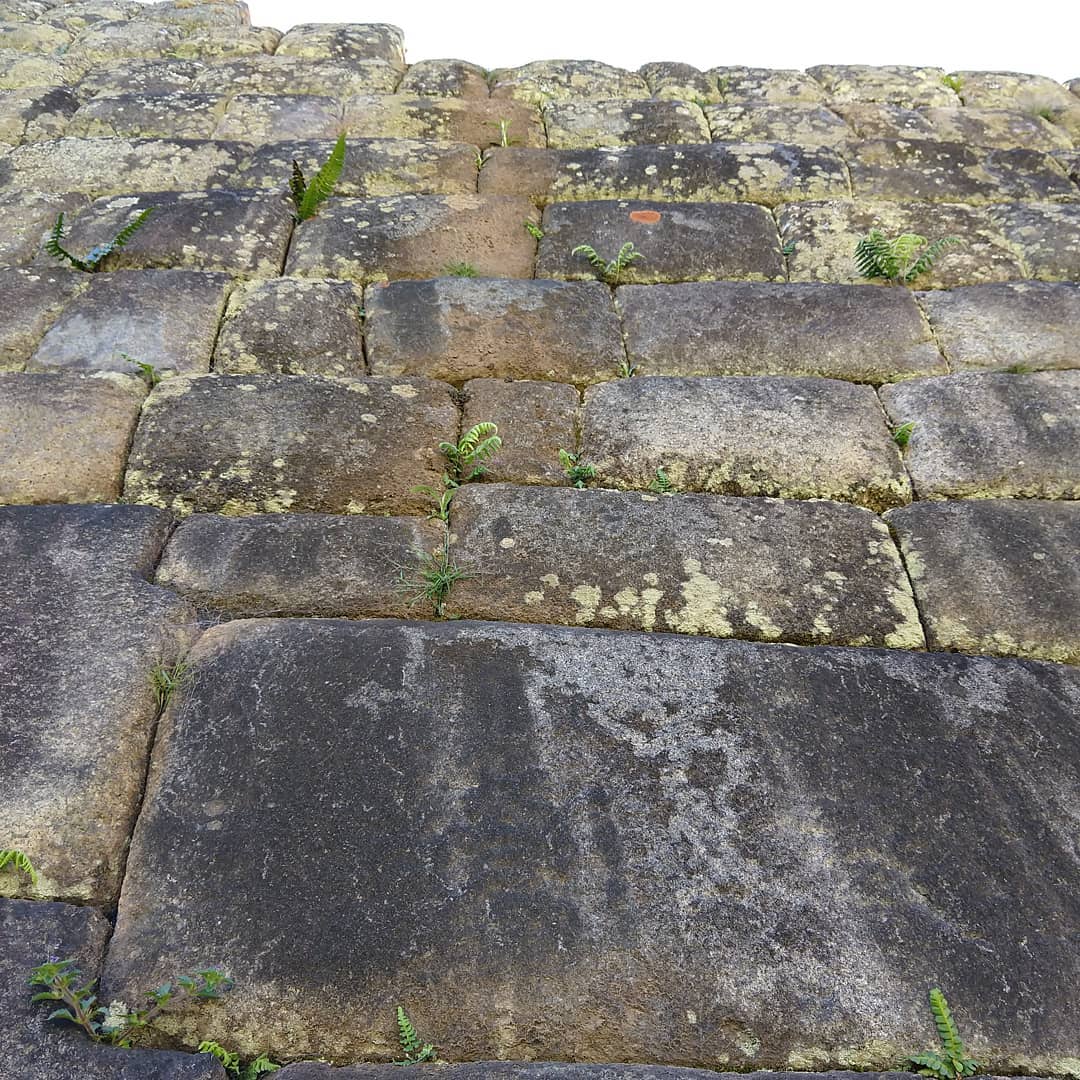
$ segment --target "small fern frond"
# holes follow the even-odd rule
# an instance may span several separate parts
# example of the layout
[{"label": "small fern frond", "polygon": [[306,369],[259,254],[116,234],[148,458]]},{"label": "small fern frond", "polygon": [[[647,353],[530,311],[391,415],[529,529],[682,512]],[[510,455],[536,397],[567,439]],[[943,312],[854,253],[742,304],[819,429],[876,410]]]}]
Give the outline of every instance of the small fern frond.
[{"label": "small fern frond", "polygon": [[343,169],[346,151],[345,136],[343,132],[338,138],[328,159],[312,178],[305,191],[297,215],[302,222],[314,216],[320,204],[331,196]]},{"label": "small fern frond", "polygon": [[948,248],[959,245],[961,242],[958,237],[948,236],[939,239],[930,244],[922,254],[918,257],[905,274],[905,280],[909,282],[913,281],[922,274],[929,271],[935,263]]},{"label": "small fern frond", "polygon": [[912,233],[906,233],[899,236],[890,242],[890,246],[892,259],[898,271],[905,269],[912,261],[915,256],[928,242],[925,237]]},{"label": "small fern frond", "polygon": [[279,1064],[273,1061],[264,1053],[256,1058],[243,1068],[241,1075],[241,1080],[258,1080],[261,1076],[278,1071],[283,1067]]},{"label": "small fern frond", "polygon": [[226,1049],[218,1043],[212,1040],[202,1040],[198,1046],[198,1052],[212,1055],[223,1067],[226,1071],[238,1076],[240,1069],[239,1055]]},{"label": "small fern frond", "polygon": [[855,262],[860,275],[868,279],[893,279],[897,270],[890,241],[877,229],[871,231],[857,243],[855,254]]},{"label": "small fern frond", "polygon": [[919,1075],[936,1077],[940,1080],[951,1080],[947,1063],[941,1055],[931,1051],[927,1051],[919,1054],[913,1055],[906,1059],[906,1063],[917,1066],[916,1071]]},{"label": "small fern frond", "polygon": [[947,1002],[946,998],[940,989],[934,988],[929,991],[929,1000],[940,1040],[945,1053],[953,1058],[959,1059],[965,1057],[965,1049]]},{"label": "small fern frond", "polygon": [[32,886],[36,887],[38,883],[38,875],[30,860],[20,849],[2,849],[0,853],[0,871],[10,864],[25,874],[29,879]]},{"label": "small fern frond", "polygon": [[544,233],[541,227],[530,220],[527,220],[523,223],[526,230],[534,239],[539,240],[544,239]]},{"label": "small fern frond", "polygon": [[296,159],[293,159],[289,185],[290,187],[290,193],[297,211],[299,212],[304,200],[307,188],[307,183],[301,167]]},{"label": "small fern frond", "polygon": [[400,1046],[403,1054],[407,1057],[411,1057],[420,1046],[420,1042],[414,1026],[403,1007],[398,1005],[396,1011]]},{"label": "small fern frond", "polygon": [[125,246],[142,226],[153,210],[152,206],[143,210],[118,232],[111,244],[111,250],[119,250]]},{"label": "small fern frond", "polygon": [[571,254],[573,256],[580,254],[584,255],[589,263],[595,268],[602,270],[606,270],[607,264],[605,260],[599,255],[593,247],[587,244],[582,244],[573,248]]},{"label": "small fern frond", "polygon": [[68,251],[63,246],[62,242],[65,238],[64,229],[64,214],[60,213],[44,244],[44,249],[46,253],[55,258],[68,261],[73,267],[84,272],[92,272],[93,267]]}]

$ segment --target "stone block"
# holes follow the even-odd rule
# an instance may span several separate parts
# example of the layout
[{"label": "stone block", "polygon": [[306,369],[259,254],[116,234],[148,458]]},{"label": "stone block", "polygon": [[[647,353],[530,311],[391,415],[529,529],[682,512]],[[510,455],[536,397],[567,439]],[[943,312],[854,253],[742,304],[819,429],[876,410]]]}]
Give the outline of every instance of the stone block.
[{"label": "stone block", "polygon": [[1014,203],[991,208],[990,216],[995,226],[1000,229],[1009,247],[1021,257],[1027,276],[1050,281],[1080,281],[1080,204]]},{"label": "stone block", "polygon": [[613,260],[624,244],[631,243],[645,257],[630,264],[619,278],[623,282],[646,283],[720,279],[785,280],[786,269],[775,222],[765,207],[733,203],[679,203],[618,200],[601,200],[550,204],[545,208],[542,224],[544,235],[538,247],[537,276],[570,279],[595,279],[596,273],[582,254],[572,254],[577,244],[589,243],[605,258]]},{"label": "stone block", "polygon": [[[1076,1047],[1080,961],[1065,929],[1078,921],[1077,854],[1061,827],[1076,803],[1080,671],[1063,665],[863,649],[803,649],[672,636],[490,624],[243,620],[208,630],[192,653],[193,690],[164,717],[104,976],[105,994],[126,995],[214,955],[238,983],[214,1011],[244,1053],[270,1049],[283,1058],[388,1059],[398,1053],[391,1002],[404,1001],[421,1032],[450,1059],[516,1058],[647,1061],[790,1068],[790,1061],[883,1068],[932,1040],[924,993],[929,982],[949,987],[974,1057],[1016,1070],[1063,1072]],[[196,1005],[175,1020],[185,1046],[206,1030]],[[871,1042],[852,1045],[852,1031],[875,1033]]]},{"label": "stone block", "polygon": [[807,74],[797,70],[760,68],[739,66],[727,66],[709,69],[704,75],[716,82],[719,102],[758,102],[766,104],[822,103],[825,95],[821,84]]},{"label": "stone block", "polygon": [[422,518],[288,513],[233,518],[212,514],[196,514],[181,524],[170,540],[155,580],[207,611],[231,616],[378,617],[408,618],[411,614],[408,591],[399,585],[399,571],[412,565],[419,555],[441,547],[442,525]]},{"label": "stone block", "polygon": [[619,323],[608,288],[598,282],[584,283],[447,277],[431,280],[393,282],[385,287],[371,286],[365,296],[367,351],[373,375],[423,375],[457,383],[468,379],[491,377],[550,380],[581,384],[616,377],[624,355]]},{"label": "stone block", "polygon": [[217,123],[215,134],[216,138],[241,140],[255,144],[285,140],[311,140],[322,139],[335,140],[343,129],[342,105],[340,99],[314,94],[286,95],[238,94],[229,101],[227,110]]},{"label": "stone block", "polygon": [[715,77],[704,74],[701,70],[688,64],[676,62],[651,62],[643,65],[638,72],[645,80],[653,97],[662,100],[680,100],[700,103],[714,103],[720,99]]},{"label": "stone block", "polygon": [[836,499],[880,510],[911,501],[910,485],[872,387],[822,378],[766,377],[681,378],[644,376],[618,380],[586,390],[581,458],[597,468],[598,484],[623,489],[646,489],[662,467],[676,490],[739,495],[763,495],[797,499]]},{"label": "stone block", "polygon": [[99,23],[81,35],[78,40],[65,54],[65,59],[87,70],[100,66],[107,66],[121,59],[153,59],[171,56],[187,35],[182,28],[165,24],[118,19]]},{"label": "stone block", "polygon": [[616,293],[630,363],[643,375],[815,375],[861,382],[879,383],[918,375],[945,374],[948,368],[910,291],[898,289],[866,289],[844,285],[721,283],[621,287]]},{"label": "stone block", "polygon": [[200,74],[218,70],[218,64],[212,68],[198,61],[170,57],[156,60],[122,60],[107,67],[90,69],[78,85],[78,93],[84,100],[99,95],[110,97],[129,95],[140,97],[192,92],[207,93],[219,93],[218,87],[208,88],[194,85]]},{"label": "stone block", "polygon": [[489,92],[486,70],[477,65],[461,60],[448,59],[444,60],[425,60],[410,65],[399,86],[399,94],[412,96],[453,97],[487,99]]},{"label": "stone block", "polygon": [[830,501],[795,502],[702,495],[657,495],[471,484],[455,494],[452,509],[454,564],[476,574],[454,585],[446,609],[454,617],[660,631],[807,644],[882,645],[922,649],[924,637],[907,577],[886,525],[868,510]]},{"label": "stone block", "polygon": [[67,50],[74,39],[74,34],[59,27],[46,24],[0,22],[0,49],[43,54],[56,53],[61,54]]},{"label": "stone block", "polygon": [[548,146],[560,149],[667,144],[710,143],[709,127],[699,106],[690,102],[660,99],[646,100],[605,100],[574,99],[548,104],[543,111]]},{"label": "stone block", "polygon": [[360,314],[363,306],[362,290],[353,283],[282,278],[238,287],[232,294],[215,346],[214,365],[215,371],[241,374],[263,372],[297,375],[366,375]]},{"label": "stone block", "polygon": [[282,56],[294,56],[307,60],[327,60],[348,64],[358,61],[379,60],[395,66],[401,71],[405,70],[403,35],[399,28],[388,24],[332,23],[295,24],[282,39],[276,53]]},{"label": "stone block", "polygon": [[981,499],[977,500],[919,503],[888,513],[888,521],[898,536],[926,627],[930,648],[997,655],[1016,655],[1075,664],[1080,662],[1080,528],[1080,502]]},{"label": "stone block", "polygon": [[806,147],[841,148],[851,139],[852,131],[838,115],[821,105],[809,104],[790,104],[726,103],[706,106],[705,113],[713,139],[749,142],[784,142]]},{"label": "stone block", "polygon": [[0,810],[0,836],[30,857],[39,875],[36,889],[21,875],[0,874],[0,895],[20,894],[106,905],[116,903],[129,842],[139,804],[157,709],[152,673],[155,664],[171,665],[194,638],[193,610],[171,593],[147,582],[171,526],[168,515],[145,507],[105,506],[0,507],[0,547],[4,600],[0,617],[0,684],[4,689],[4,752],[0,765],[5,795]]},{"label": "stone block", "polygon": [[168,508],[181,515],[203,510],[234,515],[271,512],[418,514],[428,510],[426,498],[412,490],[418,485],[440,483],[444,462],[436,446],[457,431],[458,415],[446,385],[422,379],[344,379],[260,374],[178,377],[162,382],[147,401],[131,450],[124,486],[125,500]]},{"label": "stone block", "polygon": [[830,102],[831,109],[845,120],[859,140],[877,140],[927,139],[940,141],[941,137],[928,117],[929,110],[878,102],[854,102],[846,103]]},{"label": "stone block", "polygon": [[70,119],[78,107],[78,100],[69,88],[61,86],[35,87],[16,90],[0,90],[0,143],[16,144],[26,142],[54,139],[62,135]]},{"label": "stone block", "polygon": [[206,28],[189,34],[169,53],[182,58],[203,59],[234,58],[242,56],[272,54],[282,38],[281,32],[272,28],[246,27],[241,29],[229,28]]},{"label": "stone block", "polygon": [[388,279],[437,277],[453,264],[468,263],[480,277],[533,277],[536,242],[523,227],[526,221],[538,222],[540,216],[526,198],[460,194],[441,196],[406,196],[363,199],[334,199],[324,205],[316,217],[301,224],[294,234],[286,265],[286,273],[369,282]]},{"label": "stone block", "polygon": [[201,92],[224,93],[248,93],[266,95],[289,95],[312,94],[339,98],[362,93],[392,93],[400,77],[399,71],[385,61],[371,60],[352,63],[311,60],[296,56],[255,54],[206,66],[195,78],[193,88]]},{"label": "stone block", "polygon": [[927,119],[933,126],[937,139],[967,143],[974,146],[1023,149],[1046,152],[1072,148],[1072,140],[1063,129],[1039,115],[1011,110],[983,109],[965,107],[930,108],[924,111]]},{"label": "stone block", "polygon": [[0,89],[23,89],[33,87],[70,84],[78,82],[88,68],[87,64],[75,61],[69,53],[62,56],[47,56],[31,54],[12,49],[2,49],[0,53]]},{"label": "stone block", "polygon": [[[88,203],[86,196],[78,194],[51,194],[14,190],[0,193],[0,265],[10,266],[28,262],[41,252],[44,240],[61,212],[67,216]],[[0,158],[0,171],[5,164]]]},{"label": "stone block", "polygon": [[221,95],[175,92],[167,94],[128,94],[95,97],[81,106],[69,123],[66,134],[71,137],[84,138],[92,137],[210,139],[226,106],[226,99]]},{"label": "stone block", "polygon": [[910,107],[952,106],[959,103],[955,92],[943,82],[945,72],[942,68],[898,65],[871,66],[863,65],[819,65],[807,69],[807,74],[811,76],[822,86],[829,101],[838,103],[859,102],[881,102]]},{"label": "stone block", "polygon": [[1043,76],[1011,72],[985,71],[960,71],[953,74],[960,83],[960,94],[966,106],[987,109],[1008,109],[1032,112],[1040,108],[1067,107],[1074,103],[1067,87]]},{"label": "stone block", "polygon": [[904,457],[919,499],[971,497],[1080,498],[1080,371],[1019,374],[971,372],[911,381],[881,388],[881,400],[894,424],[915,423]]},{"label": "stone block", "polygon": [[501,144],[503,136],[500,122],[505,122],[507,144],[537,147],[546,146],[545,131],[539,110],[533,106],[513,101],[494,101],[452,97],[406,97],[369,94],[350,98],[344,102],[343,123],[351,136],[367,138],[404,138],[469,144],[478,148]]},{"label": "stone block", "polygon": [[0,370],[21,370],[47,330],[65,305],[88,284],[86,275],[61,270],[25,269],[7,268],[0,270],[0,295],[4,300],[5,313],[0,323]]},{"label": "stone block", "polygon": [[0,504],[112,502],[118,500],[126,456],[145,392],[141,380],[108,372],[92,376],[33,373],[0,373]]},{"label": "stone block", "polygon": [[649,92],[644,79],[638,74],[597,61],[551,60],[532,62],[519,67],[499,69],[491,72],[489,81],[491,98],[510,98],[540,105],[553,101],[582,98],[605,99],[628,98],[648,98]]}]

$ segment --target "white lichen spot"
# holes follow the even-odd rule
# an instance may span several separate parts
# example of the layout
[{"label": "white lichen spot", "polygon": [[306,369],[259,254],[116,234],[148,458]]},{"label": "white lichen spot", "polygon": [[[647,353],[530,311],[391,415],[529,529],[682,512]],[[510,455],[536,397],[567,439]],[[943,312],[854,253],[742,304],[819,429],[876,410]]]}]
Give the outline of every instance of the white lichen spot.
[{"label": "white lichen spot", "polygon": [[515,540],[511,537],[504,537],[498,542],[501,549],[509,549],[515,547]]},{"label": "white lichen spot", "polygon": [[418,390],[413,386],[409,384],[395,384],[390,387],[390,392],[402,398],[411,399],[418,396]]}]

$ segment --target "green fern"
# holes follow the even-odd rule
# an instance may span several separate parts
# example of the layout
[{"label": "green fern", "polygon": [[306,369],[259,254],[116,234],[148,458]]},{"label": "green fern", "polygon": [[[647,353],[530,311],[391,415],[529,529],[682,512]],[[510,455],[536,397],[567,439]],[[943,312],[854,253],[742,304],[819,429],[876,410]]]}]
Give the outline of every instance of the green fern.
[{"label": "green fern", "polygon": [[966,1050],[944,995],[939,988],[929,990],[929,1001],[941,1045],[941,1052],[927,1051],[908,1057],[904,1063],[914,1066],[917,1074],[943,1080],[960,1080],[964,1077],[973,1075],[979,1068],[978,1063],[966,1056]]},{"label": "green fern", "polygon": [[410,1065],[436,1059],[436,1052],[432,1043],[422,1043],[411,1021],[403,1007],[398,1005],[396,1010],[399,1039],[403,1060],[394,1062],[398,1065]]},{"label": "green fern", "polygon": [[657,467],[654,478],[648,485],[648,490],[655,493],[662,494],[670,493],[674,488],[666,472],[663,467]]},{"label": "green fern", "polygon": [[886,280],[896,284],[909,284],[932,267],[946,249],[961,243],[958,238],[950,236],[941,238],[932,242],[917,234],[903,234],[891,240],[876,228],[860,240],[855,248],[855,262],[860,275],[870,280]]},{"label": "green fern", "polygon": [[295,217],[300,222],[307,220],[314,216],[323,202],[331,196],[344,167],[346,151],[345,135],[343,132],[338,138],[328,159],[308,183],[298,162],[294,158],[290,180],[290,190],[296,210]]},{"label": "green fern", "polygon": [[44,244],[45,252],[55,258],[69,262],[74,268],[87,273],[92,273],[97,271],[102,261],[110,254],[123,248],[141,227],[152,211],[152,207],[143,210],[122,228],[111,241],[94,247],[86,256],[79,258],[65,248],[64,215],[60,213]]},{"label": "green fern", "polygon": [[626,242],[613,260],[605,260],[591,245],[581,244],[572,249],[571,255],[583,254],[597,273],[598,277],[606,283],[613,286],[619,284],[625,271],[637,260],[646,258],[641,252],[636,251],[633,242]]},{"label": "green fern", "polygon": [[523,224],[525,229],[534,239],[539,240],[544,239],[544,233],[541,227],[535,223],[527,219]]},{"label": "green fern", "polygon": [[38,875],[29,858],[19,849],[0,849],[0,871],[10,864],[17,870],[23,872],[29,879],[32,887],[36,887],[38,883]]},{"label": "green fern", "polygon": [[119,355],[121,359],[135,366],[138,370],[140,376],[151,390],[160,383],[162,379],[161,375],[153,364],[137,360],[125,352],[120,352]]},{"label": "green fern", "polygon": [[487,472],[484,462],[489,461],[503,445],[495,423],[481,421],[462,436],[458,443],[440,442],[439,449],[447,459],[450,471],[444,478],[445,486],[451,489],[478,478]]},{"label": "green fern", "polygon": [[265,1054],[260,1055],[247,1064],[242,1066],[239,1054],[228,1050],[215,1041],[206,1040],[199,1043],[198,1052],[211,1054],[223,1067],[226,1071],[242,1080],[259,1080],[260,1076],[280,1070],[282,1066],[274,1062]]},{"label": "green fern", "polygon": [[917,424],[915,421],[908,421],[896,427],[892,432],[893,441],[902,449],[906,448]]},{"label": "green fern", "polygon": [[941,77],[941,83],[948,88],[952,90],[957,94],[960,95],[962,88],[963,82],[961,77],[954,75],[948,74]]},{"label": "green fern", "polygon": [[179,689],[189,675],[189,666],[184,659],[175,661],[170,667],[158,662],[151,670],[151,684],[154,691],[157,708],[160,712],[165,709],[174,693]]},{"label": "green fern", "polygon": [[561,447],[558,451],[560,463],[567,478],[573,487],[584,490],[586,483],[596,478],[596,466],[580,462],[580,455],[570,453]]}]

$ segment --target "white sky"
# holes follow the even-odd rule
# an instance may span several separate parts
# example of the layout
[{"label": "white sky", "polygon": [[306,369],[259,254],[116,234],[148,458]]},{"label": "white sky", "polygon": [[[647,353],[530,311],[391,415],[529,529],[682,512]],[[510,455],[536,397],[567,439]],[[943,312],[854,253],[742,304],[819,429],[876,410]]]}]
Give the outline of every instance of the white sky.
[{"label": "white sky", "polygon": [[734,64],[802,69],[818,63],[923,64],[953,69],[1011,70],[1047,75],[1062,81],[1080,77],[1080,0],[939,0],[935,4],[920,0],[716,0],[705,4],[657,0],[449,0],[371,0],[362,4],[341,0],[248,0],[253,24],[287,29],[298,22],[389,22],[404,29],[408,61],[448,57],[469,60],[487,68],[514,66],[533,60],[562,58],[599,60],[632,69],[649,60],[677,60],[703,68]]}]

